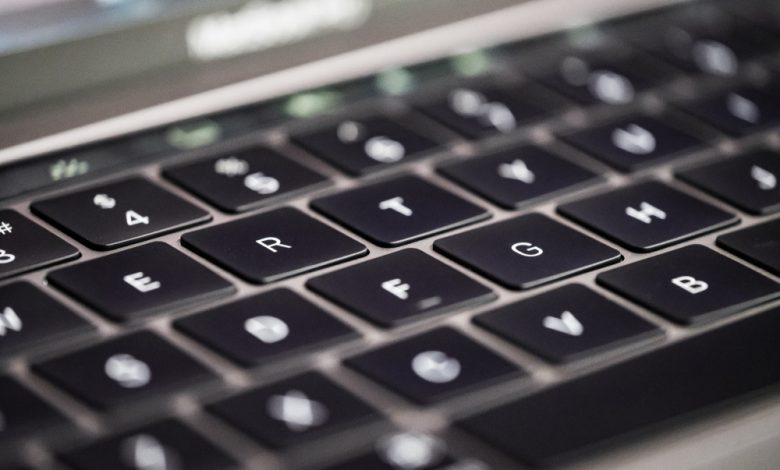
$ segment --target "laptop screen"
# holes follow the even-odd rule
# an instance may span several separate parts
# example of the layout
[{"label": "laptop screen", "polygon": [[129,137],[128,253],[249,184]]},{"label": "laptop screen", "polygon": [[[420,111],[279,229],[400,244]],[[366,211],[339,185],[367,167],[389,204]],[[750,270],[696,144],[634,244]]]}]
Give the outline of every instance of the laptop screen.
[{"label": "laptop screen", "polygon": [[267,73],[373,43],[465,18],[519,2],[514,0],[266,0],[8,0],[0,3],[0,78],[0,112],[14,110],[59,97],[72,98],[74,93],[93,90],[97,86],[121,82],[125,87],[140,79],[148,80],[157,76],[173,77],[181,86],[165,95],[163,101]]}]

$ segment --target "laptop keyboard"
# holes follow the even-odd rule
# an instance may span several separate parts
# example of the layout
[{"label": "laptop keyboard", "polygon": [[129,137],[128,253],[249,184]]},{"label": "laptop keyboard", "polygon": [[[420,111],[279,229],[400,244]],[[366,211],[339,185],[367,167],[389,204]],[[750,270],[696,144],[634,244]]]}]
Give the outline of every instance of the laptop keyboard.
[{"label": "laptop keyboard", "polygon": [[[53,155],[0,170],[6,204],[0,212],[0,310],[0,467],[51,470],[307,469],[484,470],[556,465],[596,456],[615,440],[780,384],[778,233],[780,88],[776,86],[780,32],[768,18],[772,2],[757,1],[742,9],[729,2],[697,3],[412,66]],[[32,176],[43,167],[49,178],[36,188]]]}]

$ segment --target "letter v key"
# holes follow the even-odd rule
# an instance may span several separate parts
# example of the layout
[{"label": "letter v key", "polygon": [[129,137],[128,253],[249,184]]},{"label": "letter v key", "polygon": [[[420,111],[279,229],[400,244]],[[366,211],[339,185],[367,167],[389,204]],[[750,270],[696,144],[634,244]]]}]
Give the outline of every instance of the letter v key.
[{"label": "letter v key", "polygon": [[558,332],[572,336],[580,336],[584,331],[584,327],[574,315],[569,311],[564,311],[560,317],[548,316],[544,318],[543,323],[544,327]]}]

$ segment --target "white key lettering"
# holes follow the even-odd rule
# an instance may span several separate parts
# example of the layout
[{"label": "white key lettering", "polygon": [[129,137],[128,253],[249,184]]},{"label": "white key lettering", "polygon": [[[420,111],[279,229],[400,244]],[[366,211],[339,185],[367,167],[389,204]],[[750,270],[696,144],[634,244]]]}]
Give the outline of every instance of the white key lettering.
[{"label": "white key lettering", "polygon": [[273,237],[267,237],[260,239],[256,240],[256,243],[262,246],[273,253],[277,253],[277,248],[291,249],[292,247],[283,243],[279,238]]},{"label": "white key lettering", "polygon": [[271,397],[267,404],[267,410],[270,416],[275,419],[284,422],[290,431],[302,432],[325,423],[329,415],[328,409],[320,403],[310,399],[303,392],[296,390],[292,390],[283,395],[276,395]]},{"label": "white key lettering", "polygon": [[280,183],[278,179],[265,175],[259,172],[257,172],[244,177],[244,187],[261,195],[268,195],[276,193],[280,188]]},{"label": "white key lettering", "polygon": [[413,215],[413,210],[405,205],[404,204],[404,199],[400,197],[396,197],[379,202],[379,210],[392,210],[400,214],[408,217]]},{"label": "white key lettering", "polygon": [[133,226],[141,224],[148,225],[150,221],[149,217],[140,214],[133,210],[129,210],[125,212],[126,222],[127,226]]},{"label": "white key lettering", "polygon": [[266,344],[271,344],[279,342],[288,337],[290,331],[288,325],[279,318],[271,316],[258,316],[246,320],[244,324],[244,329],[250,334]]},{"label": "white key lettering", "polygon": [[16,258],[16,256],[2,249],[0,249],[0,264],[8,264],[14,262]]},{"label": "white key lettering", "polygon": [[565,311],[559,316],[561,317],[548,316],[543,319],[543,326],[548,329],[572,336],[579,336],[583,334],[584,328],[581,322],[569,311]]},{"label": "white key lettering", "polygon": [[751,167],[751,178],[756,181],[760,189],[767,191],[775,189],[777,186],[777,178],[774,174],[763,168],[756,165]]},{"label": "white key lettering", "polygon": [[412,361],[412,369],[416,375],[428,382],[436,384],[442,384],[451,382],[459,377],[461,372],[461,365],[459,361],[440,351],[426,351],[416,355]]},{"label": "white key lettering", "polygon": [[513,252],[524,257],[536,257],[541,255],[544,253],[543,249],[530,243],[526,242],[519,242],[514,244],[513,244],[511,248]]},{"label": "white key lettering", "polygon": [[151,371],[147,364],[131,355],[127,354],[117,354],[110,357],[105,363],[104,370],[107,376],[122,387],[131,389],[143,387],[148,384],[151,378]]},{"label": "white key lettering", "polygon": [[18,315],[12,307],[5,307],[0,315],[0,336],[5,336],[7,331],[13,331],[18,332],[22,330],[23,326],[22,321]]},{"label": "white key lettering", "polygon": [[529,169],[524,161],[519,159],[516,159],[510,163],[504,163],[498,166],[498,174],[503,178],[515,180],[528,184],[532,184],[536,179],[535,174]]},{"label": "white key lettering", "polygon": [[396,278],[383,282],[381,285],[382,289],[390,293],[401,300],[405,300],[409,298],[408,292],[411,288],[409,284],[403,283],[402,279]]},{"label": "white key lettering", "polygon": [[161,287],[161,283],[153,280],[142,272],[136,272],[123,277],[124,282],[131,286],[140,292],[145,293],[159,289]]},{"label": "white key lettering", "polygon": [[626,215],[646,224],[651,224],[654,217],[664,221],[667,216],[666,212],[656,207],[649,203],[643,201],[640,204],[640,208],[636,209],[632,207],[627,207],[625,210]]},{"label": "white key lettering", "polygon": [[698,294],[707,290],[710,286],[704,281],[698,280],[691,276],[686,275],[673,278],[671,282],[675,285],[692,294]]},{"label": "white key lettering", "polygon": [[653,134],[645,128],[635,124],[631,124],[623,128],[617,128],[612,133],[612,142],[615,146],[624,151],[636,155],[647,155],[655,151],[656,147],[656,140]]},{"label": "white key lettering", "polygon": [[381,163],[394,163],[399,161],[404,158],[406,154],[406,150],[402,143],[385,136],[375,136],[367,140],[364,145],[364,151],[369,158]]},{"label": "white key lettering", "polygon": [[760,110],[756,103],[740,95],[731,92],[727,97],[726,106],[729,113],[738,118],[749,123],[754,124],[758,123],[761,118]]}]

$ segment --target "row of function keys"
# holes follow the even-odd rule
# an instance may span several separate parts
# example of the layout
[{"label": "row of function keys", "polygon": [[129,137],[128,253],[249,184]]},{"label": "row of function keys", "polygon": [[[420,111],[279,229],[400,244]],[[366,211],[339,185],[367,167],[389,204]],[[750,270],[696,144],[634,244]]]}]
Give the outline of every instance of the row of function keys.
[{"label": "row of function keys", "polygon": [[[448,59],[306,93],[268,104],[262,104],[182,123],[86,148],[54,155],[42,164],[10,168],[3,180],[4,195],[11,195],[51,181],[57,182],[112,166],[114,160],[148,161],[152,157],[215,143],[202,135],[231,138],[281,121],[268,116],[285,114],[280,109],[290,110],[286,119],[312,116],[312,106],[297,106],[296,102],[315,103],[314,115],[368,95],[406,94],[415,108],[469,137],[511,131],[536,119],[546,111],[560,109],[558,100],[539,98],[550,94],[537,90],[544,86],[580,103],[624,104],[635,100],[639,92],[664,83],[680,74],[674,69],[717,77],[733,78],[742,75],[754,59],[764,56],[777,48],[776,28],[766,28],[766,16],[744,13],[750,8],[742,6],[729,14],[700,2],[694,5],[636,19],[620,20],[615,24],[578,34],[559,34],[476,54],[475,60]],[[700,103],[706,120],[715,121],[728,131],[752,130],[766,124],[763,106],[767,103],[771,113],[771,100],[737,93],[726,100],[717,99],[714,107]],[[512,75],[520,71],[534,80],[519,89],[479,79],[455,87],[445,76],[483,74],[493,67],[461,67],[457,64],[482,65],[492,63]],[[398,146],[374,138],[371,145],[383,155],[387,149],[397,154]],[[400,82],[387,77],[400,77],[401,89],[382,85]],[[301,114],[293,109],[310,110]]]}]

